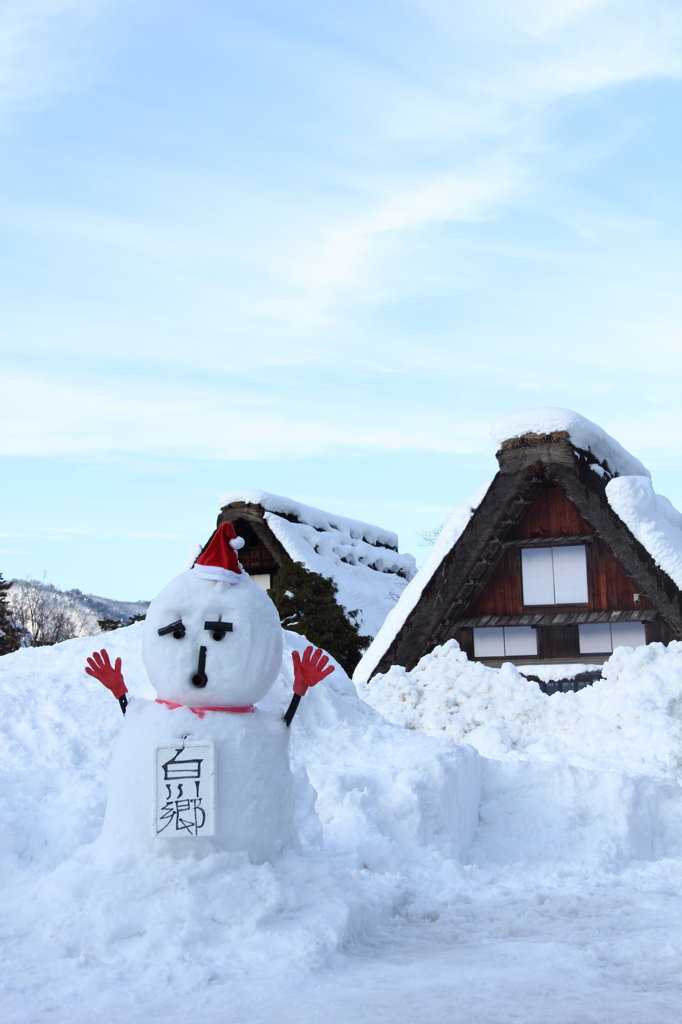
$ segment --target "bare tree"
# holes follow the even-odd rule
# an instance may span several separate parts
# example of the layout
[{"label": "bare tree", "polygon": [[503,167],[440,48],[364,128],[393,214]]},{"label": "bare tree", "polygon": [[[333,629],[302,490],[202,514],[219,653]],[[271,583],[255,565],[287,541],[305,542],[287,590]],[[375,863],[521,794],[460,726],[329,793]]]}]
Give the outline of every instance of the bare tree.
[{"label": "bare tree", "polygon": [[49,646],[78,635],[78,623],[71,609],[66,606],[62,599],[62,595],[51,586],[36,580],[14,581],[8,593],[8,602],[15,616],[31,636],[31,646]]}]

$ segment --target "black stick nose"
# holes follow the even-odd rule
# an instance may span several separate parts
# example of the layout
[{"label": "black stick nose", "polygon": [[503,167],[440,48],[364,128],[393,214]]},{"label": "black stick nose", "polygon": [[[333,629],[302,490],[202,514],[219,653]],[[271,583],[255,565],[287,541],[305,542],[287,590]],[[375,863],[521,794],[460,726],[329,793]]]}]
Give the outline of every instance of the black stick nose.
[{"label": "black stick nose", "polygon": [[205,670],[207,648],[205,646],[201,646],[199,650],[199,654],[197,670],[191,681],[194,686],[198,688],[202,688],[206,686],[208,679]]}]

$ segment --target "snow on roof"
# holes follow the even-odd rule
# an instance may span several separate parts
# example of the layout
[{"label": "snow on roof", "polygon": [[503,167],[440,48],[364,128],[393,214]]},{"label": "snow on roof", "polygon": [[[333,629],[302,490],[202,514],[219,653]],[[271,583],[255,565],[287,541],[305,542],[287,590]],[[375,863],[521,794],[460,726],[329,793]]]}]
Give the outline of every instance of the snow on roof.
[{"label": "snow on roof", "polygon": [[529,434],[545,435],[560,431],[566,431],[575,447],[592,453],[600,463],[606,463],[613,474],[631,476],[650,476],[649,470],[600,427],[578,413],[567,409],[550,407],[527,410],[501,418],[492,426],[490,434],[498,449],[504,441]]},{"label": "snow on roof", "polygon": [[615,478],[606,485],[606,496],[613,510],[652,557],[654,561],[674,582],[682,590],[682,516],[666,497],[656,494],[649,478],[634,475]]},{"label": "snow on roof", "polygon": [[374,636],[415,572],[415,561],[412,555],[398,553],[398,535],[373,525],[334,514],[264,491],[247,490],[230,492],[221,498],[221,507],[240,502],[262,506],[265,522],[293,560],[301,562],[308,569],[333,580],[338,589],[337,600],[348,612],[357,610],[361,634]]},{"label": "snow on roof", "polygon": [[391,608],[374,640],[359,662],[353,674],[354,682],[364,682],[368,680],[409,616],[418,603],[427,584],[463,532],[475,510],[483,499],[489,487],[488,483],[482,488],[465,504],[455,509],[441,530],[429,555],[414,577],[405,588],[401,597],[397,604]]},{"label": "snow on roof", "polygon": [[491,428],[491,435],[499,446],[503,441],[529,433],[546,434],[561,430],[566,431],[575,447],[590,452],[602,463],[606,463],[615,476],[606,485],[606,496],[612,509],[652,557],[657,566],[673,580],[678,588],[682,588],[682,516],[667,499],[654,491],[648,469],[602,429],[579,414],[565,409],[547,408],[526,411],[503,418]]}]

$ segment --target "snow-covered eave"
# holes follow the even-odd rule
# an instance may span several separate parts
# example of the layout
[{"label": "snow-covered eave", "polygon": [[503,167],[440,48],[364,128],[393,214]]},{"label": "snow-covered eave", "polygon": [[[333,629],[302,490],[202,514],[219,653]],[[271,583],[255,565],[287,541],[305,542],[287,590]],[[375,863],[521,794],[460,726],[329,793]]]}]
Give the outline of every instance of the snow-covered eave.
[{"label": "snow-covered eave", "polygon": [[354,540],[361,540],[370,545],[398,549],[398,537],[396,533],[362,521],[352,519],[295,501],[287,497],[260,490],[242,490],[229,492],[221,497],[220,502],[221,507],[240,502],[247,504],[260,505],[266,511],[277,515],[292,516],[300,522],[320,530],[335,530],[346,533]]},{"label": "snow-covered eave", "polygon": [[648,476],[633,475],[617,477],[607,483],[605,492],[607,500],[612,510],[632,536],[638,541],[651,557],[657,567],[671,582],[675,588],[682,591],[682,516],[666,497],[656,493]]},{"label": "snow-covered eave", "polygon": [[446,557],[460,538],[474,513],[488,492],[490,483],[483,487],[467,502],[454,510],[439,534],[429,555],[412,580],[408,583],[399,600],[389,612],[380,630],[358,664],[353,674],[353,680],[357,683],[366,683],[374,672],[396,637],[417,605],[426,587]]},{"label": "snow-covered eave", "polygon": [[[345,557],[317,552],[310,538],[302,535],[311,528],[309,523],[293,523],[277,514],[265,511],[264,520],[292,560],[300,562],[309,570],[332,578],[340,571],[356,570],[393,579],[399,577],[406,582],[414,576],[414,561],[411,555],[401,554],[393,549],[375,547],[362,540],[355,540],[347,545],[341,545]],[[327,533],[322,530],[319,543],[324,543],[323,538]]]}]

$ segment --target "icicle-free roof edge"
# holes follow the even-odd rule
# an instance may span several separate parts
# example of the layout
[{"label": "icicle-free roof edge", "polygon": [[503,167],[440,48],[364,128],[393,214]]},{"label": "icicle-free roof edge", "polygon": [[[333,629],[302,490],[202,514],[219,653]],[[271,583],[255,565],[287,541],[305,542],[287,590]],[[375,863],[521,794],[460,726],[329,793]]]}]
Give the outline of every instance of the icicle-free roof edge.
[{"label": "icicle-free roof edge", "polygon": [[372,674],[419,601],[425,588],[451,549],[458,541],[489,488],[487,483],[466,503],[454,509],[438,536],[429,555],[414,577],[405,588],[398,602],[391,609],[372,643],[359,662],[353,674],[353,682],[366,682]]},{"label": "icicle-free roof edge", "polygon": [[347,533],[354,539],[362,540],[371,545],[398,549],[398,537],[396,533],[371,524],[332,513],[270,492],[255,490],[230,491],[220,498],[221,507],[238,502],[261,505],[266,511],[286,516],[293,516],[299,521],[321,530],[334,530]]}]

